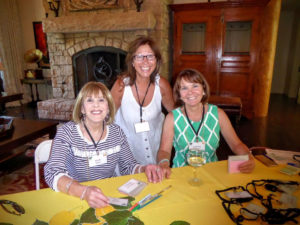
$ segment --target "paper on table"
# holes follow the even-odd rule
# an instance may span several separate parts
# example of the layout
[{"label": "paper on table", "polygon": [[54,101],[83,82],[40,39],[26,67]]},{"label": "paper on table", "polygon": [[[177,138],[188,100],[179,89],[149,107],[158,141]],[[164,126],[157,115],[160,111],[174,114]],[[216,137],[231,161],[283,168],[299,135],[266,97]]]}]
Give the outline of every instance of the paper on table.
[{"label": "paper on table", "polygon": [[299,155],[300,153],[300,152],[290,151],[281,150],[271,149],[266,149],[267,156],[274,160],[277,164],[281,164],[294,163],[297,161],[293,160],[293,155]]},{"label": "paper on table", "polygon": [[239,165],[243,163],[248,160],[249,160],[249,156],[247,155],[236,155],[232,156],[229,156],[228,159],[228,172],[231,173],[240,173],[239,168],[238,170]]},{"label": "paper on table", "polygon": [[134,197],[140,193],[145,187],[148,184],[144,182],[139,180],[134,179],[130,179],[130,180],[118,188],[118,189],[120,192],[128,195]]}]

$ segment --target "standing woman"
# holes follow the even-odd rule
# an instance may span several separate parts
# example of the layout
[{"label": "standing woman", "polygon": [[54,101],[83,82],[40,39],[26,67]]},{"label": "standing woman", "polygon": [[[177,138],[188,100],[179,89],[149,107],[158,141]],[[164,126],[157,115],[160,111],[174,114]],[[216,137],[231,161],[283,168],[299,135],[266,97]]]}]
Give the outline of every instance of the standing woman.
[{"label": "standing woman", "polygon": [[126,58],[127,68],[128,71],[116,81],[111,90],[115,103],[117,111],[116,118],[116,122],[124,131],[128,139],[132,152],[137,161],[143,165],[152,164],[156,164],[157,152],[160,144],[162,128],[164,117],[161,106],[162,104],[168,112],[174,108],[174,103],[172,95],[172,90],[169,82],[158,74],[161,63],[161,55],[157,46],[151,38],[143,36],[138,38],[130,44],[128,53]]},{"label": "standing woman", "polygon": [[207,162],[214,162],[218,160],[216,153],[217,148],[219,147],[220,131],[233,152],[238,155],[243,154],[249,154],[249,160],[241,164],[239,168],[241,172],[248,173],[252,171],[255,166],[255,162],[247,146],[240,140],[235,132],[227,115],[223,110],[214,105],[208,104],[208,100],[210,93],[208,84],[204,77],[199,71],[192,69],[185,69],[178,74],[173,89],[174,98],[178,107],[168,114],[164,123],[161,145],[158,154],[157,162],[161,167],[166,177],[170,176],[170,160],[172,147],[172,143],[176,152],[173,161],[173,167],[181,167],[187,165],[186,156],[190,144],[196,145],[207,153]]},{"label": "standing woman", "polygon": [[161,174],[156,165],[151,165],[143,166],[137,163],[130,150],[126,137],[121,128],[117,125],[112,123],[114,119],[115,107],[109,90],[101,82],[89,82],[82,87],[76,99],[73,112],[73,121],[68,122],[58,129],[57,133],[53,141],[50,157],[45,167],[45,179],[48,185],[54,190],[78,197],[82,200],[86,200],[91,207],[97,208],[106,206],[108,203],[108,199],[97,186],[87,186],[79,183],[81,182],[107,178],[116,176],[115,170],[118,164],[121,175],[125,175],[143,172],[146,173],[149,182],[156,182],[161,181]]}]

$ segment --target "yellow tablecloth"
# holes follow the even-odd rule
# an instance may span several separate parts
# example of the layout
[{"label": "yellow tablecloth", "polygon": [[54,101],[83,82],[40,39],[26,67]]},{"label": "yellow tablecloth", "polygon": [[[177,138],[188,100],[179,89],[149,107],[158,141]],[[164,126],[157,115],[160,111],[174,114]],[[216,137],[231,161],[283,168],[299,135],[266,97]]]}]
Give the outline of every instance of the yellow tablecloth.
[{"label": "yellow tablecloth", "polygon": [[[278,172],[282,166],[271,167],[267,167],[257,161],[255,171],[250,174],[228,174],[227,169],[227,160],[208,164],[198,169],[198,175],[202,181],[202,185],[198,187],[193,187],[188,184],[188,180],[193,175],[191,167],[185,167],[172,169],[172,174],[170,179],[165,180],[161,183],[155,184],[149,183],[146,187],[135,199],[139,200],[149,193],[154,194],[158,192],[169,185],[173,186],[163,193],[162,197],[140,210],[134,212],[133,214],[147,225],[167,225],[174,221],[179,220],[186,221],[193,225],[208,224],[220,225],[234,224],[227,215],[221,204],[221,200],[215,195],[215,190],[224,189],[229,187],[241,185],[244,186],[249,182],[255,179],[270,179],[291,180],[300,181],[299,175],[289,176]],[[88,208],[87,203],[77,198],[60,193],[55,192],[50,189],[43,189],[38,191],[32,191],[8,195],[0,196],[0,199],[5,199],[15,201],[23,206],[27,212],[23,215],[17,216],[6,213],[1,207],[0,210],[0,222],[11,223],[15,225],[32,225],[36,219],[48,222],[57,213],[61,211],[72,211],[78,216]],[[147,181],[145,174],[137,174],[135,175],[125,176],[89,182],[87,184],[98,186],[107,196],[116,197],[123,197],[126,196],[118,192],[117,188],[128,181],[132,177],[143,181]],[[294,194],[300,195],[299,190]],[[298,200],[298,208],[300,205],[300,200]]]}]

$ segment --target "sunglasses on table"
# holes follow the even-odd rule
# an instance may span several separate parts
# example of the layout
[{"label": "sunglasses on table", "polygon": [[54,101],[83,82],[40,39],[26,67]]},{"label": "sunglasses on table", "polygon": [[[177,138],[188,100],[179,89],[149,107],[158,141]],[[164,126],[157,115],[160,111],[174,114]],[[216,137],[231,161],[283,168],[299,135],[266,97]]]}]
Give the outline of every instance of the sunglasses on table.
[{"label": "sunglasses on table", "polygon": [[21,215],[25,213],[25,209],[20,205],[18,203],[8,200],[0,200],[0,204],[1,206],[6,212],[11,214],[20,216]]}]

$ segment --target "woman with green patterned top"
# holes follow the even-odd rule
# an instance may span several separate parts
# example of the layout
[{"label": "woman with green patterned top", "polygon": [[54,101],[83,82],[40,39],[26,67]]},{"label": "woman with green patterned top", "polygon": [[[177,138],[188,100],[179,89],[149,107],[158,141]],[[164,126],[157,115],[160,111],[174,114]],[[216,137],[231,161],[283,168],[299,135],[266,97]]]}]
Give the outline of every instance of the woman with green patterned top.
[{"label": "woman with green patterned top", "polygon": [[207,103],[210,93],[208,84],[204,77],[199,71],[192,69],[185,69],[178,74],[173,89],[173,93],[177,108],[168,114],[164,123],[160,147],[157,157],[157,161],[167,178],[171,174],[170,165],[170,160],[172,147],[172,143],[175,149],[175,155],[173,161],[173,167],[181,167],[187,165],[186,158],[186,154],[191,143],[197,143],[198,147],[206,152],[207,158],[207,162],[213,162],[218,161],[216,151],[219,145],[220,135],[220,131],[233,152],[238,155],[249,154],[249,160],[241,164],[238,168],[241,172],[246,173],[252,172],[255,166],[255,161],[248,148],[238,137],[232,126],[228,117],[224,111],[216,106]]}]

